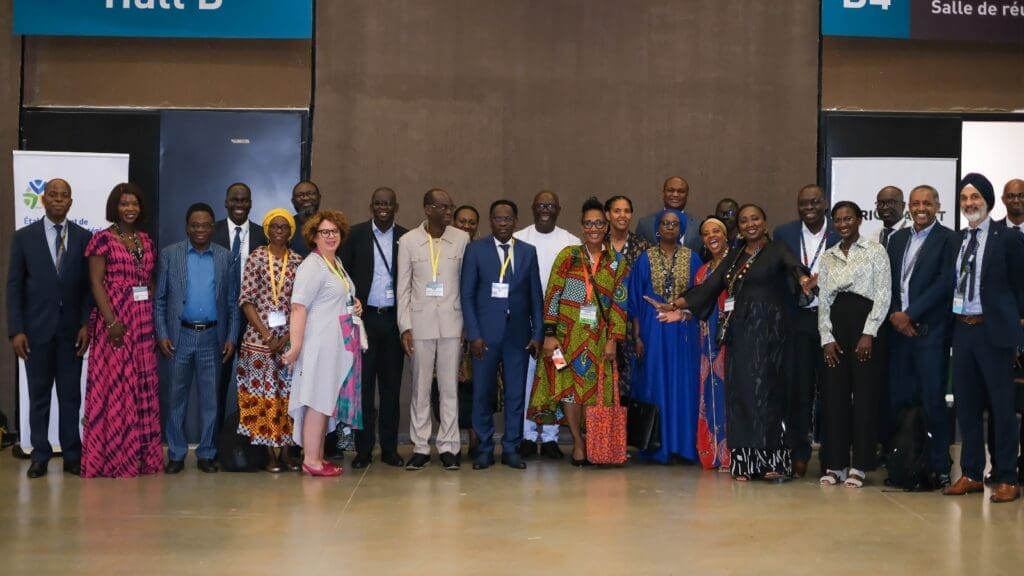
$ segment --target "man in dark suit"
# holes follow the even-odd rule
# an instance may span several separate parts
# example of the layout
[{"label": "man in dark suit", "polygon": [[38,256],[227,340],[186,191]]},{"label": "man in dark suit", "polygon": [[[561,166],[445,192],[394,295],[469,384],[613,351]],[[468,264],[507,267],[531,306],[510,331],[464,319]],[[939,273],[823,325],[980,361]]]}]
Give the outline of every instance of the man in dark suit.
[{"label": "man in dark suit", "polygon": [[304,257],[309,254],[310,248],[305,243],[302,232],[303,227],[308,218],[320,210],[321,195],[318,187],[313,181],[303,180],[295,185],[292,192],[292,202],[296,212],[294,218],[296,225],[296,232],[290,244],[290,248]]},{"label": "man in dark suit", "polygon": [[[700,219],[695,219],[685,212],[690,187],[686,180],[678,176],[672,176],[665,180],[662,191],[664,208],[670,208],[682,212],[684,217],[681,223],[681,231],[680,243],[698,253],[702,246],[702,240],[700,234]],[[658,245],[656,226],[657,219],[661,212],[661,209],[640,219],[635,232],[653,245]]]},{"label": "man in dark suit", "polygon": [[937,221],[936,216],[941,207],[937,191],[932,186],[922,185],[911,190],[909,207],[913,225],[894,232],[887,238],[892,280],[892,294],[889,321],[893,330],[890,354],[890,376],[889,401],[894,415],[904,408],[921,405],[926,413],[928,432],[931,436],[929,460],[933,487],[943,487],[949,484],[949,449],[951,442],[949,417],[945,399],[950,309],[954,279],[953,270],[947,259],[955,241],[954,232]]},{"label": "man in dark suit", "polygon": [[171,380],[169,394],[169,413],[166,419],[165,429],[168,446],[168,461],[164,472],[171,474],[181,472],[188,448],[184,432],[184,422],[192,380],[197,380],[201,436],[196,452],[198,468],[205,473],[217,472],[215,434],[218,409],[217,384],[223,365],[229,362],[234,352],[234,341],[240,321],[239,294],[239,279],[237,264],[228,250],[211,242],[214,220],[213,208],[203,202],[189,206],[186,217],[187,240],[170,245],[160,252],[154,311],[155,330],[160,351],[171,363]]},{"label": "man in dark suit", "polygon": [[1014,402],[1013,366],[1023,339],[1020,323],[1024,307],[1021,297],[1024,286],[1024,238],[991,219],[989,214],[995,202],[993,187],[983,175],[971,173],[963,178],[959,187],[959,205],[968,225],[953,244],[949,254],[956,278],[952,307],[954,317],[952,341],[953,382],[957,416],[962,436],[961,465],[963,476],[942,492],[947,495],[961,495],[983,491],[982,475],[985,465],[983,422],[987,394],[990,418],[994,420],[994,452],[993,465],[997,472],[990,500],[995,503],[1009,502],[1020,498],[1016,469],[1019,441]]},{"label": "man in dark suit", "polygon": [[[398,250],[398,239],[408,231],[394,222],[399,206],[395,192],[391,188],[381,187],[373,192],[370,206],[371,220],[353,225],[340,253],[343,264],[354,281],[357,299],[365,303],[363,315],[369,346],[363,353],[363,376],[362,383],[363,429],[355,432],[356,456],[352,463],[354,469],[366,468],[371,461],[376,432],[379,427],[382,462],[395,467],[404,466],[404,460],[397,454],[400,413],[400,390],[404,360],[404,354],[401,344],[395,305],[395,287],[397,280],[397,268],[394,261]],[[379,408],[374,410],[379,390]]]},{"label": "man in dark suit", "polygon": [[[792,308],[794,319],[794,331],[791,348],[793,356],[791,364],[792,374],[788,379],[786,428],[793,466],[793,475],[798,478],[804,476],[811,453],[810,437],[816,392],[819,387],[824,370],[818,326],[818,302],[816,297],[810,299],[793,296]],[[775,240],[783,243],[816,278],[824,251],[839,242],[839,235],[826,216],[826,202],[823,189],[813,184],[802,187],[797,196],[798,219],[776,227],[774,234]]]},{"label": "man in dark suit", "polygon": [[[493,418],[498,366],[502,365],[506,382],[525,381],[529,356],[538,354],[543,334],[543,297],[536,251],[531,244],[513,239],[518,214],[517,206],[508,200],[496,200],[489,211],[492,234],[470,244],[464,253],[461,278],[461,291],[465,329],[473,361],[473,427],[479,438],[479,453],[472,466],[476,470],[485,469],[494,463]],[[525,469],[526,465],[516,450],[522,438],[525,391],[524,387],[505,385],[504,390],[504,433],[502,437],[502,463],[514,469]]]},{"label": "man in dark suit", "polygon": [[59,435],[65,471],[75,475],[80,475],[81,441],[79,431],[82,358],[88,347],[87,323],[91,307],[88,268],[84,252],[92,234],[66,218],[73,201],[71,187],[65,180],[55,178],[46,183],[42,200],[46,217],[15,232],[11,246],[6,299],[9,337],[16,355],[25,361],[30,409],[29,414],[32,449],[28,478],[37,478],[46,474],[48,461],[53,453],[48,436],[52,388],[56,385],[59,415]]}]

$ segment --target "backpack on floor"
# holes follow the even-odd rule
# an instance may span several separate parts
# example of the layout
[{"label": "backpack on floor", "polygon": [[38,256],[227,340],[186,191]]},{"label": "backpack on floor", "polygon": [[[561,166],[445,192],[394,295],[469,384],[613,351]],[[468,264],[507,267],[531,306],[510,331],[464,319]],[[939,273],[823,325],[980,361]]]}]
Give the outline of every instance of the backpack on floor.
[{"label": "backpack on floor", "polygon": [[234,412],[226,417],[221,430],[218,446],[218,460],[223,470],[227,472],[255,472],[266,466],[267,460],[266,447],[252,445],[249,438],[238,433],[240,415],[238,411]]},{"label": "backpack on floor", "polygon": [[887,484],[907,491],[930,490],[928,462],[929,437],[925,412],[921,406],[912,406],[902,410],[897,417],[895,432],[892,436],[886,462],[888,473]]}]

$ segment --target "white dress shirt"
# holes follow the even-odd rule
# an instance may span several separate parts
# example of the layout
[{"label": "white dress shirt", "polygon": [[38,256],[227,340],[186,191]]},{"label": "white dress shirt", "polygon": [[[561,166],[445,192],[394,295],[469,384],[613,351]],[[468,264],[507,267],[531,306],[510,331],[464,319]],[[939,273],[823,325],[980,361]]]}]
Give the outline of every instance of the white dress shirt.
[{"label": "white dress shirt", "polygon": [[228,229],[228,249],[232,249],[236,233],[236,229],[241,231],[240,236],[239,269],[240,283],[244,272],[245,266],[249,253],[249,222],[247,221],[240,225],[235,224],[232,220],[227,219]]},{"label": "white dress shirt", "polygon": [[[826,248],[827,242],[827,232],[828,226],[826,221],[822,226],[818,233],[812,233],[805,224],[801,224],[801,228],[802,240],[800,257],[803,264],[808,267],[812,275],[819,273],[821,260]],[[819,306],[819,302],[817,296],[804,308],[814,308]]]},{"label": "white dress shirt", "polygon": [[819,275],[819,308],[818,323],[822,346],[835,341],[832,331],[830,309],[837,295],[842,292],[851,292],[872,301],[872,307],[865,321],[862,334],[876,336],[879,327],[886,318],[891,300],[891,281],[889,260],[886,250],[877,242],[860,236],[849,248],[848,254],[844,254],[839,243],[828,249],[822,257],[821,268]]}]

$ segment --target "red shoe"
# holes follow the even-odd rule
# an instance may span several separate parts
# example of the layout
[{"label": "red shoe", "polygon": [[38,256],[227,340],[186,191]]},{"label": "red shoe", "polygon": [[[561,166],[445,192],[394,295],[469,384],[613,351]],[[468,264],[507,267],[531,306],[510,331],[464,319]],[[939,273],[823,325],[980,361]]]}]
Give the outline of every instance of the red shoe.
[{"label": "red shoe", "polygon": [[311,476],[316,477],[331,477],[340,476],[343,471],[339,468],[325,461],[318,470],[303,463],[302,467],[305,472]]}]

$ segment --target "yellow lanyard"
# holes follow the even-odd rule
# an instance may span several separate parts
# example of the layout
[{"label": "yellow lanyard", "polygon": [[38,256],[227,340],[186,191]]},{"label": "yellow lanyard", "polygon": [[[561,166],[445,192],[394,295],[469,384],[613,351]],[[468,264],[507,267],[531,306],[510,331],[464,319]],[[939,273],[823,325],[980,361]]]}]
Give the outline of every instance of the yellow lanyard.
[{"label": "yellow lanyard", "polygon": [[430,246],[432,277],[433,277],[432,281],[436,283],[439,271],[439,266],[441,254],[441,244],[439,240],[437,251],[435,256],[434,243],[433,238],[427,230],[428,239]]},{"label": "yellow lanyard", "polygon": [[347,278],[347,275],[342,273],[342,269],[340,264],[336,262],[331,264],[321,253],[321,257],[331,272],[343,282],[351,298],[351,289],[350,284]]},{"label": "yellow lanyard", "polygon": [[504,283],[504,278],[506,271],[508,267],[512,261],[514,252],[514,247],[515,239],[513,238],[509,243],[509,248],[508,253],[500,269],[499,279],[499,283]]},{"label": "yellow lanyard", "polygon": [[280,275],[275,281],[274,264],[274,255],[267,249],[268,259],[268,268],[274,306],[277,309],[279,302],[279,293],[283,290],[286,277],[287,268],[289,257],[289,250],[286,248]]}]

